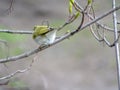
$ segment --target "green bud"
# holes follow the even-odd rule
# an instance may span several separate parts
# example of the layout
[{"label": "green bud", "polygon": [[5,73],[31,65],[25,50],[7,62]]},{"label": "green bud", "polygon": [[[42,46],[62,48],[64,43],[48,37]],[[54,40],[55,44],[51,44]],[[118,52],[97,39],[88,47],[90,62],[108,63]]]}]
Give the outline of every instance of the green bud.
[{"label": "green bud", "polygon": [[78,11],[75,15],[75,19],[79,17],[80,15],[80,13]]},{"label": "green bud", "polygon": [[69,13],[71,14],[72,13],[72,9],[74,1],[75,0],[69,0]]},{"label": "green bud", "polygon": [[92,0],[88,0],[88,5],[92,3]]}]

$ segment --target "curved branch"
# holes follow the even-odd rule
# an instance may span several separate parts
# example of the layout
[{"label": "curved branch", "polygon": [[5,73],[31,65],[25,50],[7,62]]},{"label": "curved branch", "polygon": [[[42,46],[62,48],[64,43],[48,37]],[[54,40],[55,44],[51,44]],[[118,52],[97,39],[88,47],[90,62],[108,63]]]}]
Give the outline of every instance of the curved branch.
[{"label": "curved branch", "polygon": [[110,47],[114,47],[115,45],[118,41],[120,37],[120,33],[118,36],[116,40],[111,43],[107,40],[105,33],[104,33],[103,37],[98,31],[98,33],[102,39],[100,39],[102,40],[98,42],[103,42],[101,41],[105,42],[106,45]]},{"label": "curved branch", "polygon": [[100,39],[95,33],[92,26],[90,26],[90,30],[93,36],[94,36],[96,40],[100,42],[104,40],[100,37]]},{"label": "curved branch", "polygon": [[9,13],[10,11],[10,14],[13,9],[13,5],[15,1],[16,0],[11,0],[10,5],[8,9]]},{"label": "curved branch", "polygon": [[[93,17],[89,14],[83,11],[85,10],[76,2],[76,0],[74,2],[74,3],[77,8],[78,10],[79,8],[79,11],[83,12],[92,20],[94,20],[94,17]],[[114,32],[114,29],[113,29],[102,24],[98,22],[96,22],[100,27],[108,31],[113,32]],[[117,32],[120,33],[120,31]]]},{"label": "curved branch", "polygon": [[[95,23],[95,26],[97,26],[95,22],[94,24],[89,26],[90,27],[90,31],[96,40],[100,42],[104,40],[101,38],[101,36],[99,35],[99,33],[96,34],[94,31],[94,29],[93,29],[94,27],[93,27]],[[92,5],[90,7],[88,11],[88,15],[89,13],[92,12],[92,17],[95,19],[95,13],[93,8]],[[90,17],[88,17],[88,20],[91,21]],[[97,29],[97,27],[95,28],[95,30],[99,31]],[[98,34],[98,35],[97,35]]]},{"label": "curved branch", "polygon": [[16,75],[16,74],[23,73],[29,70],[30,70],[30,69],[32,66],[34,62],[34,59],[33,59],[29,66],[29,67],[26,68],[22,70],[18,70],[6,76],[2,77],[0,77],[0,82],[2,80],[9,79]]},{"label": "curved branch", "polygon": [[12,61],[16,61],[16,60],[24,58],[39,52],[40,51],[41,51],[54,45],[64,40],[65,39],[66,39],[81,31],[92,24],[98,21],[107,16],[115,11],[119,10],[120,8],[120,6],[118,6],[115,8],[110,10],[102,15],[98,17],[92,21],[86,24],[80,28],[79,27],[75,30],[69,33],[68,33],[56,40],[51,44],[45,46],[39,47],[33,50],[22,54],[17,56],[10,57],[6,59],[0,59],[0,63],[3,63]]}]

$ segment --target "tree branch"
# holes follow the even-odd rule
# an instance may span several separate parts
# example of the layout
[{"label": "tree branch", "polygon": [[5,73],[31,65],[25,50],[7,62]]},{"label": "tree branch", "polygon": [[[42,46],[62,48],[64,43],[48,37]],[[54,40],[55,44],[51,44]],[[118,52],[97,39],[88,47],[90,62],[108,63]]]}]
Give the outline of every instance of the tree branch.
[{"label": "tree branch", "polygon": [[0,29],[0,32],[6,33],[17,34],[32,34],[33,32],[34,31],[26,30],[14,30],[4,29]]},{"label": "tree branch", "polygon": [[84,25],[80,28],[78,28],[75,30],[69,33],[68,33],[56,40],[51,44],[45,46],[39,47],[33,50],[22,54],[17,56],[10,57],[6,59],[7,58],[3,59],[0,59],[0,63],[3,63],[12,61],[16,61],[16,60],[24,58],[39,52],[54,45],[64,40],[65,39],[66,39],[81,31],[87,27],[98,21],[107,16],[115,11],[119,10],[120,8],[120,6],[118,6],[112,9],[100,16],[88,23]]},{"label": "tree branch", "polygon": [[[83,12],[92,20],[94,20],[94,17],[91,17],[93,16],[84,11],[84,9],[75,1],[77,0],[73,1],[75,2],[75,4],[79,10],[79,11]],[[113,31],[115,30],[102,24],[98,22],[96,22],[100,27],[111,32],[115,32]],[[117,32],[120,33],[120,31]]]},{"label": "tree branch", "polygon": [[34,59],[33,59],[29,66],[29,67],[26,68],[22,70],[18,70],[6,76],[0,78],[0,82],[2,80],[9,79],[16,75],[16,74],[23,73],[29,70],[30,70],[30,69],[32,66],[34,62]]}]

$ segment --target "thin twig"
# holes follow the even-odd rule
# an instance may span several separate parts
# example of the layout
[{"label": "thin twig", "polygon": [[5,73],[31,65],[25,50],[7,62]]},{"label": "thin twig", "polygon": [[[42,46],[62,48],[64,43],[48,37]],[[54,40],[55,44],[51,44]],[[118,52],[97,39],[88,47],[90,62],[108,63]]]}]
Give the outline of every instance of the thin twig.
[{"label": "thin twig", "polygon": [[97,36],[94,31],[93,29],[93,25],[91,25],[90,28],[90,30],[93,36],[94,36],[96,40],[100,42],[103,41],[103,38]]},{"label": "thin twig", "polygon": [[18,70],[6,76],[0,78],[0,82],[2,80],[9,79],[16,75],[16,74],[23,73],[29,70],[30,70],[30,69],[32,66],[34,62],[34,59],[33,59],[29,66],[30,67],[26,67],[28,68],[22,70]]},{"label": "thin twig", "polygon": [[[94,17],[93,17],[89,14],[86,12],[84,12],[84,9],[80,6],[81,5],[77,3],[76,0],[74,2],[75,6],[76,4],[77,9],[79,9],[79,11],[83,12],[92,20],[94,20]],[[113,32],[114,32],[114,29],[111,28],[107,26],[100,24],[102,23],[96,22],[100,27],[108,31]],[[117,32],[120,33],[120,31]]]},{"label": "thin twig", "polygon": [[[93,25],[90,25],[90,30],[92,34],[95,38],[96,40],[100,42],[103,41],[103,37],[102,39],[98,32],[98,28],[95,22]],[[88,11],[88,15],[91,11],[92,13],[92,15],[95,20],[95,15],[94,10],[92,6],[93,5],[91,5]],[[93,28],[94,24],[96,26],[95,30],[97,30],[97,33],[99,35],[96,35],[96,33],[95,33]],[[88,20],[91,21],[91,20],[88,16]]]},{"label": "thin twig", "polygon": [[[97,32],[98,36],[96,35],[92,26],[94,26],[92,25],[90,26],[90,30],[93,36],[94,36],[97,41],[105,43],[107,46],[112,47],[115,46],[115,43],[118,42],[119,38],[120,38],[120,33],[117,38],[112,44],[107,40],[105,33],[103,32],[103,35],[100,34],[99,30],[96,28],[98,32]],[[100,36],[98,37],[98,36]],[[103,31],[104,31],[104,30]]]},{"label": "thin twig", "polygon": [[115,45],[118,41],[120,37],[120,34],[118,35],[116,41],[115,39],[113,43],[111,43],[109,42],[106,37],[105,33],[104,32],[104,36],[102,35],[98,32],[100,36],[103,40],[101,41],[106,42],[104,43],[110,47],[114,47]]},{"label": "thin twig", "polygon": [[13,9],[13,5],[15,1],[16,0],[10,0],[10,5],[8,9],[5,11],[8,11],[8,13],[11,13]]},{"label": "thin twig", "polygon": [[[94,24],[93,25],[90,25],[90,30],[92,34],[95,37],[96,40],[98,40],[99,42],[103,42],[103,45],[104,43],[110,47],[112,47],[115,46],[115,43],[118,42],[120,36],[120,34],[118,36],[117,39],[111,45],[110,42],[107,39],[105,35],[105,33],[103,28],[103,35],[100,34],[99,30],[98,30],[98,28],[101,28],[98,25],[96,25],[96,23],[95,24],[96,25],[96,31],[97,31],[98,36],[95,34],[93,27],[92,27]],[[95,14],[93,9],[93,7],[90,7],[90,9],[88,13],[90,13],[90,11],[92,10],[92,14],[95,20]],[[90,21],[90,18],[89,18]],[[98,37],[99,36],[99,37]]]}]

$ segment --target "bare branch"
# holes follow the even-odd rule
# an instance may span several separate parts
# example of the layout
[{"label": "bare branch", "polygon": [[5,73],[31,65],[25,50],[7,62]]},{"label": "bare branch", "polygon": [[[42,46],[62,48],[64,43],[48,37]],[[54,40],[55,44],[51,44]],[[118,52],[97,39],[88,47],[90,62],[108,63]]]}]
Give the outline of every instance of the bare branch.
[{"label": "bare branch", "polygon": [[102,33],[105,35],[102,35],[98,32],[100,36],[102,39],[100,42],[102,41],[106,43],[105,44],[109,46],[110,47],[116,46],[115,45],[118,41],[120,37],[120,33],[118,36],[116,40],[115,39],[113,43],[111,43],[109,42],[106,37],[105,33]]},{"label": "bare branch", "polygon": [[[104,30],[106,30],[102,28],[103,30],[103,35],[101,35],[98,29],[100,28],[98,24],[96,26],[96,22],[95,24],[96,28],[95,28],[97,32],[98,36],[95,34],[93,27],[94,23],[93,25],[90,25],[90,30],[92,34],[95,38],[97,41],[102,42],[103,42],[104,45],[104,43],[110,47],[116,46],[115,45],[115,43],[118,42],[120,35],[119,33],[119,35],[115,41],[111,44],[110,43],[107,39],[105,35],[105,34]],[[92,5],[89,9],[89,13],[88,11],[89,14],[91,10],[92,12],[92,14],[95,20],[95,15]],[[89,22],[91,20],[89,17]]]},{"label": "bare branch", "polygon": [[[90,30],[92,34],[95,38],[96,40],[100,42],[103,41],[103,37],[102,39],[100,35],[99,34],[99,32],[98,34],[97,32],[98,35],[96,35],[96,33],[94,31],[94,29],[93,28],[95,24],[95,30],[97,29],[97,30],[98,33],[98,29],[98,28],[95,22],[93,25],[90,25]],[[91,13],[92,13],[93,18],[95,19],[95,15],[94,10],[92,6],[93,5],[91,5],[88,10],[88,14]],[[90,17],[88,17],[89,19],[89,21],[91,21]]]},{"label": "bare branch", "polygon": [[13,3],[14,5],[15,0],[10,0],[10,5],[8,9],[6,10],[8,13],[8,14],[12,12],[13,8]]},{"label": "bare branch", "polygon": [[116,46],[115,45],[118,41],[120,37],[120,33],[119,35],[115,41],[111,44],[109,42],[106,38],[106,36],[104,39],[105,43],[110,47]]},{"label": "bare branch", "polygon": [[14,30],[4,29],[0,29],[0,32],[6,33],[19,34],[32,34],[33,32],[34,31],[26,30]]},{"label": "bare branch", "polygon": [[[76,1],[76,0],[74,2],[75,6],[76,4],[77,9],[79,9],[79,11],[83,12],[92,20],[94,20],[94,17],[93,17],[89,14],[86,12],[84,12],[84,10]],[[101,24],[102,23],[96,22],[100,27],[111,32],[114,32],[114,29],[113,29]],[[120,31],[117,32],[120,33]]]},{"label": "bare branch", "polygon": [[[115,43],[117,43],[120,37],[120,33],[118,36],[116,40],[111,44],[110,43],[107,39],[105,33],[103,29],[103,35],[101,35],[98,29],[98,27],[96,27],[98,36],[95,34],[93,27],[93,25],[91,25],[90,28],[90,30],[92,34],[95,38],[97,41],[102,42],[104,43],[110,47],[111,47],[115,46]],[[97,26],[97,25],[96,24],[96,26]]]},{"label": "bare branch", "polygon": [[29,66],[30,67],[26,67],[28,68],[22,70],[18,70],[6,76],[0,78],[0,82],[2,80],[9,79],[16,75],[16,74],[23,73],[29,70],[30,70],[30,69],[32,66],[34,62],[34,59],[33,59]]},{"label": "bare branch", "polygon": [[100,42],[103,41],[103,38],[97,36],[94,31],[92,26],[90,26],[90,30],[92,34],[95,38],[96,40]]}]

